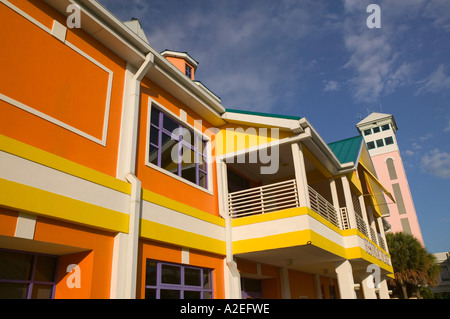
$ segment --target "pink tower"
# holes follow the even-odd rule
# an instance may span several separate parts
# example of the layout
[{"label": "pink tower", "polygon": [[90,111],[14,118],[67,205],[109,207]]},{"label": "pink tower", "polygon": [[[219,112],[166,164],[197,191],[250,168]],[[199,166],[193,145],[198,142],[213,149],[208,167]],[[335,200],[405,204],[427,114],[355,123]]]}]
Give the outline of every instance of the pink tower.
[{"label": "pink tower", "polygon": [[379,180],[394,196],[396,202],[394,203],[386,196],[386,200],[390,214],[386,219],[391,224],[391,232],[403,232],[414,235],[424,246],[423,239],[407,178],[400,153],[395,134],[398,129],[393,115],[374,112],[357,124],[356,127],[363,136],[368,149]]}]

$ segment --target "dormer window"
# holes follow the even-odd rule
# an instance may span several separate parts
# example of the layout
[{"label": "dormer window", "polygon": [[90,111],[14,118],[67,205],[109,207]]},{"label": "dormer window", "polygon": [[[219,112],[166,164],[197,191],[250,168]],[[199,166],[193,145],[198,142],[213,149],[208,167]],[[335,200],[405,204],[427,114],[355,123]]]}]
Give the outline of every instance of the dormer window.
[{"label": "dormer window", "polygon": [[185,72],[186,76],[190,78],[191,80],[192,78],[192,67],[187,64],[185,64]]}]

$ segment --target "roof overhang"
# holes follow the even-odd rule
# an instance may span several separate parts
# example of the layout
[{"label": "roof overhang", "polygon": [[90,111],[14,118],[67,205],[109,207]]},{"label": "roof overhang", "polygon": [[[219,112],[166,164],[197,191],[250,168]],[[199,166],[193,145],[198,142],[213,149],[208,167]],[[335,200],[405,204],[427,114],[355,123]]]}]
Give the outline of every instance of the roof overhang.
[{"label": "roof overhang", "polygon": [[221,117],[225,110],[221,103],[206,90],[188,78],[159,53],[104,7],[96,1],[92,0],[43,0],[47,3],[61,14],[68,17],[73,12],[67,12],[67,7],[72,4],[77,4],[80,8],[80,16],[83,30],[103,45],[116,54],[128,64],[131,69],[139,69],[145,61],[148,54],[154,55],[153,65],[145,75],[147,77],[168,92],[199,114],[213,125],[218,126],[225,124]]}]

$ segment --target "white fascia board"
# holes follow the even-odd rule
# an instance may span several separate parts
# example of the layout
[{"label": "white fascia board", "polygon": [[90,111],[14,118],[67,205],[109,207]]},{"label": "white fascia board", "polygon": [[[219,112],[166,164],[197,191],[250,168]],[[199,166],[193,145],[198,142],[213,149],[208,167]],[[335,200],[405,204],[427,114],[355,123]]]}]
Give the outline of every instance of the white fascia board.
[{"label": "white fascia board", "polygon": [[148,52],[151,52],[151,47],[135,34],[130,29],[96,1],[88,0],[43,0],[63,15],[68,17],[72,12],[67,12],[67,7],[72,4],[78,5],[80,9],[81,29],[86,32],[121,58],[138,68],[145,59]]},{"label": "white fascia board", "polygon": [[297,134],[304,132],[300,125],[298,120],[285,119],[281,118],[248,114],[237,113],[231,112],[225,112],[222,116],[222,118],[231,124],[242,124],[248,126],[253,126],[271,128],[278,128],[285,131],[291,131]]},{"label": "white fascia board", "polygon": [[[44,0],[52,7],[65,16],[69,16],[72,12],[66,12],[67,8],[70,4],[74,4],[79,5],[81,13],[81,23],[82,29],[123,59],[136,68],[140,67],[145,60],[147,54],[152,53],[155,57],[155,65],[159,66],[160,68],[171,81],[173,86],[177,86],[184,90],[188,89],[193,100],[197,100],[194,107],[200,115],[204,113],[197,108],[200,104],[207,109],[207,112],[215,115],[217,119],[209,119],[217,125],[222,125],[226,123],[220,119],[220,114],[225,113],[225,108],[214,98],[191,80],[184,75],[147,43],[126,26],[123,22],[119,20],[105,8],[97,2],[93,0]],[[146,75],[151,79],[153,67]],[[190,107],[191,105],[185,104]]]},{"label": "white fascia board", "polygon": [[303,142],[308,148],[324,165],[333,175],[337,175],[345,173],[352,171],[356,169],[356,164],[352,162],[346,163],[341,164],[340,162],[334,153],[306,118],[302,118],[299,122],[303,128],[309,127],[311,131],[311,138]]}]

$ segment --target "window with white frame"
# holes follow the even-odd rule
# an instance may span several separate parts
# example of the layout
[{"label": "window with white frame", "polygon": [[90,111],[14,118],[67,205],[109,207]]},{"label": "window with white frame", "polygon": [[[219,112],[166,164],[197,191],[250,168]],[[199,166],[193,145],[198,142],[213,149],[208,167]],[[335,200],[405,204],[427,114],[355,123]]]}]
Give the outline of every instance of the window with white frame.
[{"label": "window with white frame", "polygon": [[169,172],[203,188],[208,189],[208,174],[207,141],[200,133],[195,131],[186,125],[181,123],[171,115],[156,106],[152,104],[150,118],[149,147],[148,162],[153,164]]}]

